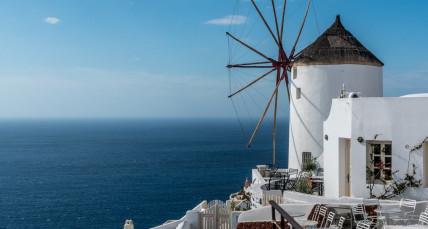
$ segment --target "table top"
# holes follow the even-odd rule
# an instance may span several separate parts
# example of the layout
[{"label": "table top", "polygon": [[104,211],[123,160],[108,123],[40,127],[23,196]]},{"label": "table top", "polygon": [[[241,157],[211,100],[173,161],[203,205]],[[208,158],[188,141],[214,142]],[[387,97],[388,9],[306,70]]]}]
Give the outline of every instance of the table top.
[{"label": "table top", "polygon": [[305,215],[305,214],[304,212],[294,211],[285,211],[292,217],[300,217]]},{"label": "table top", "polygon": [[373,210],[377,213],[397,213],[402,211],[398,208],[389,208],[391,209],[383,208],[380,208]]},{"label": "table top", "polygon": [[288,169],[277,169],[277,172],[288,173]]},{"label": "table top", "polygon": [[324,179],[324,176],[312,176],[311,179]]},{"label": "table top", "polygon": [[309,220],[300,220],[296,221],[302,226],[304,227],[308,227],[317,225],[318,223],[317,221]]}]

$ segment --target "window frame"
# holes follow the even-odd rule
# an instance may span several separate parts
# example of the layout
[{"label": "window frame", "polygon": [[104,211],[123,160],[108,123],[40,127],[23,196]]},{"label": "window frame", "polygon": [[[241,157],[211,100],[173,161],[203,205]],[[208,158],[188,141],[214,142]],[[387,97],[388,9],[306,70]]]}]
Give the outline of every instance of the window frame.
[{"label": "window frame", "polygon": [[312,153],[310,152],[302,152],[302,164],[303,166],[307,163],[312,159]]},{"label": "window frame", "polygon": [[301,88],[296,88],[296,99],[301,99]]},{"label": "window frame", "polygon": [[[393,162],[392,161],[392,141],[381,141],[374,140],[370,141],[367,141],[367,153],[366,166],[369,166],[370,170],[374,173],[375,173],[374,182],[376,184],[384,184],[383,180],[384,182],[385,180],[386,184],[390,184],[393,182],[392,171]],[[375,164],[379,161],[385,164],[382,166],[383,172],[379,173],[380,177],[376,179],[376,175],[375,170],[379,170]],[[373,145],[380,145],[379,152],[379,153],[374,152],[373,155],[373,162],[375,163],[370,163],[371,161],[370,154],[372,153],[372,149]],[[385,171],[389,171],[389,179],[387,178],[386,177]],[[367,184],[369,184],[370,180],[366,177]],[[389,163],[385,163],[387,158],[389,159]],[[377,161],[375,157],[380,157]],[[389,144],[389,150],[387,147]]]},{"label": "window frame", "polygon": [[293,73],[292,75],[293,77],[292,76],[293,80],[297,78],[297,67],[293,67]]}]

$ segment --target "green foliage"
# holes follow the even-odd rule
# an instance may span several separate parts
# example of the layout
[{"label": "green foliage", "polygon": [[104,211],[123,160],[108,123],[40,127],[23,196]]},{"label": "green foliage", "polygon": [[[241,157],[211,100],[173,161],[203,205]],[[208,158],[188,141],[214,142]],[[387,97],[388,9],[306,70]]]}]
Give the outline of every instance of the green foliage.
[{"label": "green foliage", "polygon": [[428,140],[428,137],[427,137],[418,145],[413,147],[410,151],[411,152],[412,152],[421,148],[422,148],[424,142]]},{"label": "green foliage", "polygon": [[236,209],[236,203],[233,199],[230,204],[232,212],[233,211]]},{"label": "green foliage", "polygon": [[403,193],[410,187],[414,187],[416,188],[421,186],[422,185],[422,181],[420,179],[418,180],[415,179],[414,175],[416,175],[416,167],[413,163],[412,174],[406,174],[404,179],[402,180],[394,181],[392,184],[388,185],[384,185],[384,189],[382,193],[378,196],[375,198],[384,199],[391,199],[398,195],[402,194]]},{"label": "green foliage", "polygon": [[317,161],[316,157],[311,157],[304,165],[303,163],[303,167],[302,170],[308,172],[308,171],[312,171],[317,169]]},{"label": "green foliage", "polygon": [[303,193],[307,193],[307,194],[311,192],[311,189],[308,184],[306,180],[304,179],[299,179],[296,184],[296,191],[299,192]]}]

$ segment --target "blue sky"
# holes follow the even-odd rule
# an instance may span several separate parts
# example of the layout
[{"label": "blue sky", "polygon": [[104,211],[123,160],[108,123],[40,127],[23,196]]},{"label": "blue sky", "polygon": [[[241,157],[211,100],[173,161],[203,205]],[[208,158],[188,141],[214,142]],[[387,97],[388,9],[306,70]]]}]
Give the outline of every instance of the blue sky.
[{"label": "blue sky", "polygon": [[[197,0],[93,1],[9,1],[0,1],[0,117],[7,118],[43,117],[47,118],[122,117],[234,117],[234,111],[228,99],[228,73],[225,67],[228,61],[228,45],[225,32],[229,30],[229,25],[223,25],[222,19],[234,14],[235,0]],[[341,14],[342,24],[384,63],[384,96],[399,96],[404,94],[428,92],[428,58],[426,54],[428,47],[428,25],[428,1],[314,0],[298,47],[302,48],[314,40],[333,23],[336,14]],[[300,23],[306,2],[302,0],[288,1],[287,10],[286,33],[292,37]],[[243,13],[250,5],[248,0],[238,0],[241,10],[237,14],[246,17]],[[235,25],[238,29],[255,20],[254,14]],[[255,29],[255,36],[266,31],[261,27]],[[258,4],[265,6],[264,0],[258,0]],[[279,7],[281,1],[276,1]]]}]

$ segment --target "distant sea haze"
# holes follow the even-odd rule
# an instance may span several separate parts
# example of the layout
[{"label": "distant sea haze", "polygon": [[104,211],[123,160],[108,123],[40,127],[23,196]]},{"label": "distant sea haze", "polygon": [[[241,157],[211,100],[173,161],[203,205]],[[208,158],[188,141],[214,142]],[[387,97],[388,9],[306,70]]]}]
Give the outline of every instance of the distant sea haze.
[{"label": "distant sea haze", "polygon": [[[246,177],[251,178],[251,170],[258,164],[272,164],[272,128],[261,129],[250,149],[246,148],[246,139],[237,119],[133,119],[69,120],[0,120],[0,227],[23,228],[122,228],[126,219],[133,219],[136,228],[147,228],[159,225],[170,219],[179,219],[189,210],[202,201],[215,199],[226,200],[230,193],[237,192],[244,183]],[[288,132],[287,121],[278,126],[277,153],[277,162],[282,168],[287,166]],[[244,130],[246,126],[245,120],[243,124]]]}]

